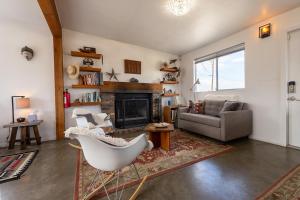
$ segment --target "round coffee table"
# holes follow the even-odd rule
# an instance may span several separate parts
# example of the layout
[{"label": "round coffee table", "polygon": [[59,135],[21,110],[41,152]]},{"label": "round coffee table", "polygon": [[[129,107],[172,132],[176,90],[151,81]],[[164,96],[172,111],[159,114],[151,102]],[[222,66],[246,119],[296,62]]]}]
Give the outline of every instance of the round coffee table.
[{"label": "round coffee table", "polygon": [[170,149],[170,133],[175,130],[173,124],[169,124],[167,127],[163,128],[157,128],[151,123],[152,124],[148,124],[145,128],[145,132],[146,130],[149,134],[149,141],[150,139],[153,143],[155,148],[161,147],[163,149],[167,151],[171,150]]}]

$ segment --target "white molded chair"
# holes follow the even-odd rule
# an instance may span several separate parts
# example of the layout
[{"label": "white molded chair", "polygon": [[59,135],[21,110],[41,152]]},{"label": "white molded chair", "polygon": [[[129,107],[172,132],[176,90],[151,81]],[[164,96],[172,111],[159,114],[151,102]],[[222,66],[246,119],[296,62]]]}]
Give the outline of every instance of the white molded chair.
[{"label": "white molded chair", "polygon": [[[86,195],[84,199],[89,199],[98,191],[99,191],[103,186],[107,196],[109,200],[110,199],[105,186],[107,182],[117,174],[117,189],[118,185],[119,174],[121,169],[127,166],[133,165],[138,177],[140,177],[136,168],[133,163],[137,157],[148,145],[148,141],[146,135],[142,134],[131,140],[127,146],[120,147],[111,145],[97,139],[93,137],[86,135],[82,135],[72,134],[72,138],[76,138],[80,142],[82,151],[87,162],[93,167],[97,169],[97,172],[91,184],[92,185],[97,177],[100,176],[102,183],[97,189],[90,194]],[[130,199],[135,199],[141,187],[146,180],[147,176],[143,178],[143,179],[139,186]],[[112,176],[105,180],[103,179],[102,174],[103,171],[115,172]],[[121,193],[118,199],[121,199],[124,187]],[[116,189],[116,198],[118,193]]]},{"label": "white molded chair", "polygon": [[148,145],[148,141],[145,134],[141,134],[129,142],[127,146],[120,147],[111,145],[87,135],[76,135],[72,137],[76,138],[80,142],[82,150],[87,162],[93,167],[100,170],[105,171],[111,171],[118,170],[126,166],[131,164],[136,158]]}]

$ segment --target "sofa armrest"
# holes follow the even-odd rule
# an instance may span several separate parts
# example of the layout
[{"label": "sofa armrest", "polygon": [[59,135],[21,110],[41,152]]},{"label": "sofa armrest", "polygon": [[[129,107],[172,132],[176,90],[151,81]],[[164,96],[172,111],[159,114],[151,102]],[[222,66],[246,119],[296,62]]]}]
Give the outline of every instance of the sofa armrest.
[{"label": "sofa armrest", "polygon": [[178,111],[177,115],[179,119],[180,118],[180,114],[183,113],[187,113],[188,109],[188,107],[179,107],[177,113]]},{"label": "sofa armrest", "polygon": [[252,132],[252,111],[250,110],[241,110],[239,111],[230,111],[221,113],[221,140],[226,142],[227,141],[247,136],[251,134]]}]

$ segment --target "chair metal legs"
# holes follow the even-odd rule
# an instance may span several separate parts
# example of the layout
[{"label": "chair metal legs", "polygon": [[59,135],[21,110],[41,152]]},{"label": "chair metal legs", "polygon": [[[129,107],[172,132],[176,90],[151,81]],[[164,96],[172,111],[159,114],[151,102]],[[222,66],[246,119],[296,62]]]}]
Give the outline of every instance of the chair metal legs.
[{"label": "chair metal legs", "polygon": [[109,195],[105,186],[106,183],[104,181],[103,175],[101,172],[100,175],[103,187],[104,187],[105,192],[108,199],[109,200],[110,200],[110,199]]},{"label": "chair metal legs", "polygon": [[132,165],[138,177],[139,180],[141,178],[137,169],[134,163],[132,163]]},{"label": "chair metal legs", "polygon": [[[97,178],[99,176],[100,170],[97,170],[93,179],[89,186],[89,188],[94,188],[94,185]],[[88,194],[85,194],[84,197],[84,199],[88,199],[86,198],[88,195]]]},{"label": "chair metal legs", "polygon": [[90,193],[85,195],[83,199],[86,200],[88,200],[92,198],[97,192],[103,188],[104,188],[105,191],[108,197],[108,199],[110,199],[107,192],[105,185],[112,181],[114,177],[115,173],[113,172],[105,179],[103,178],[102,171],[98,170],[97,171],[95,177],[93,179],[92,183],[89,185],[92,187],[94,187],[95,181],[100,175],[101,183],[101,185],[96,188],[91,192]]},{"label": "chair metal legs", "polygon": [[[121,200],[123,194],[124,188],[125,185],[122,186],[121,190],[119,190],[119,186],[120,180],[119,182],[120,176],[120,171],[122,170],[117,170],[113,172],[106,178],[104,178],[103,173],[101,170],[97,170],[93,179],[89,186],[89,188],[93,188],[93,190],[91,193],[87,194],[85,194],[83,199],[86,200],[88,200],[94,196],[97,192],[103,188],[104,188],[104,190],[108,200],[110,200],[110,198],[107,190],[106,185],[113,180],[116,179],[115,200]],[[133,194],[130,198],[130,200],[134,200],[136,199],[141,188],[144,183],[148,177],[149,176],[145,176]],[[133,168],[139,180],[141,178],[137,169],[134,163],[131,166],[131,168]],[[97,178],[99,178],[100,176],[101,185],[94,189],[94,186]]]}]

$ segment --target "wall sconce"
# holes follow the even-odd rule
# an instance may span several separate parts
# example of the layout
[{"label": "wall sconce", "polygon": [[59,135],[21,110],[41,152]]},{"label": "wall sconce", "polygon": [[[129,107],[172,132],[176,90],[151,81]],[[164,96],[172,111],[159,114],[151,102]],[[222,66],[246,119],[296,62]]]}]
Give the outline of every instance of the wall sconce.
[{"label": "wall sconce", "polygon": [[267,24],[266,24],[260,27],[259,28],[259,38],[265,38],[270,36],[271,34],[271,23]]},{"label": "wall sconce", "polygon": [[28,60],[26,61],[30,61],[33,57],[34,53],[32,49],[26,46],[21,49],[21,54]]}]

